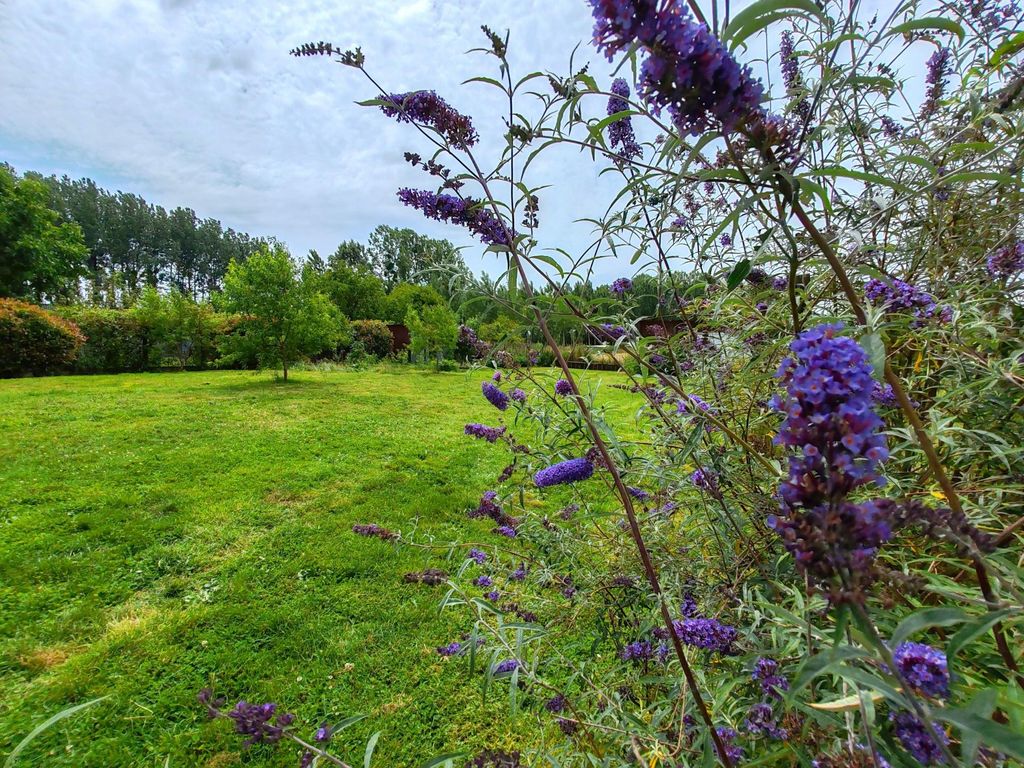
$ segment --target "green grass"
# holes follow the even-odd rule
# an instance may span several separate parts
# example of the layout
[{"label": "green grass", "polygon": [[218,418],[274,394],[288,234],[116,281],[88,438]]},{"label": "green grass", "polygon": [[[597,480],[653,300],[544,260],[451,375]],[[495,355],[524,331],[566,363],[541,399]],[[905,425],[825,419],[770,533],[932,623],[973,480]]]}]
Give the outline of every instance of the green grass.
[{"label": "green grass", "polygon": [[353,535],[352,523],[373,522],[407,532],[414,527],[441,542],[489,536],[487,524],[464,517],[506,462],[507,453],[460,434],[465,421],[494,421],[495,412],[479,395],[480,374],[440,374],[398,369],[392,372],[300,372],[287,385],[245,371],[54,378],[0,382],[0,523],[0,757],[6,754],[35,726],[64,707],[106,694],[110,698],[49,730],[22,755],[19,766],[156,766],[295,765],[295,750],[244,749],[226,722],[208,722],[194,699],[199,688],[211,684],[225,696],[277,701],[307,722],[366,714],[336,745],[346,759],[361,765],[363,743],[380,729],[377,766],[414,766],[452,749],[524,746],[538,725],[524,714],[513,720],[501,695],[482,699],[480,682],[458,661],[441,660],[433,650],[467,629],[464,615],[437,612],[442,589],[402,583],[403,573],[439,564],[436,554]]}]

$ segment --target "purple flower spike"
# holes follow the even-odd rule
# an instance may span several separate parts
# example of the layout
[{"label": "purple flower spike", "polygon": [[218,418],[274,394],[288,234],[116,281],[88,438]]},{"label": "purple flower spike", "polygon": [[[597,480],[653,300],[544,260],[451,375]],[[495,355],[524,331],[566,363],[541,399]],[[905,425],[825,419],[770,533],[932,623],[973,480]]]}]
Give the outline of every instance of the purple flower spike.
[{"label": "purple flower spike", "polygon": [[481,241],[489,245],[509,245],[507,233],[500,220],[479,200],[421,190],[402,188],[397,193],[401,203],[421,211],[424,215],[435,220],[454,223],[465,227],[478,236]]},{"label": "purple flower spike", "polygon": [[577,458],[555,464],[539,471],[534,475],[534,480],[537,487],[547,487],[560,484],[579,482],[588,479],[593,475],[594,466],[587,458]]},{"label": "purple flower spike", "polygon": [[448,141],[459,146],[472,146],[478,141],[478,136],[469,117],[462,115],[433,91],[417,91],[379,97],[386,103],[381,105],[382,110],[388,117],[396,117],[399,122],[420,123],[432,127]]},{"label": "purple flower spike", "polygon": [[493,384],[489,382],[482,382],[482,392],[485,398],[500,411],[507,410],[509,403],[509,399],[507,395]]},{"label": "purple flower spike", "polygon": [[565,397],[572,394],[572,387],[569,381],[560,378],[555,384],[554,390],[557,395]]},{"label": "purple flower spike", "polygon": [[[640,155],[642,151],[636,140],[630,117],[625,117],[614,122],[608,127],[609,143],[613,149],[618,149],[618,156],[624,160],[629,160]],[[614,95],[609,98],[607,112],[608,116],[629,110],[628,100],[630,93],[630,89],[626,81],[618,77],[611,86],[611,91]]]},{"label": "purple flower spike", "polygon": [[926,644],[910,642],[906,642],[899,645],[893,653],[893,659],[900,677],[909,685],[927,696],[948,699],[950,679],[945,653]]},{"label": "purple flower spike", "polygon": [[595,20],[594,43],[609,59],[637,43],[648,55],[640,70],[639,89],[641,96],[655,111],[666,108],[681,134],[696,136],[710,129],[719,129],[730,134],[751,116],[761,113],[760,101],[763,89],[747,67],[741,67],[726,47],[703,25],[697,23],[682,3],[663,3],[650,0],[590,0]]}]

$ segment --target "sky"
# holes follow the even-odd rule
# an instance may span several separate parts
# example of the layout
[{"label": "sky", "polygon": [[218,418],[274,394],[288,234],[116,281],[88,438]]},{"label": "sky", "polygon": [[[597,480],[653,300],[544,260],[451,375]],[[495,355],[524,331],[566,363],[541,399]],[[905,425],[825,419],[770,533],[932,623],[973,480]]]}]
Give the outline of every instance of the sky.
[{"label": "sky", "polygon": [[[0,159],[20,170],[92,178],[107,189],[133,192],[163,207],[187,206],[236,230],[280,238],[299,259],[313,248],[326,257],[343,239],[363,240],[379,224],[406,227],[468,247],[463,256],[473,272],[501,273],[503,259],[488,253],[462,229],[425,219],[399,203],[394,192],[401,186],[434,188],[433,179],[403,161],[405,150],[429,156],[431,147],[414,129],[354,103],[378,94],[359,72],[324,58],[293,58],[287,51],[305,41],[328,40],[343,49],[361,45],[371,74],[390,92],[432,88],[473,119],[482,138],[479,151],[483,166],[499,157],[505,107],[496,91],[481,84],[461,84],[474,75],[497,75],[493,57],[465,52],[486,43],[479,24],[511,32],[510,57],[515,77],[537,70],[566,74],[574,47],[577,67],[588,60],[599,84],[610,85],[613,69],[590,45],[593,23],[587,0],[245,0],[0,0]],[[528,184],[554,184],[540,195],[540,246],[581,254],[592,242],[592,226],[575,220],[603,213],[620,186],[616,176],[569,147],[559,147],[531,168]],[[601,283],[632,272],[625,256],[600,262],[594,276]],[[888,0],[864,0],[863,14],[885,7]],[[592,115],[604,115],[605,103],[595,96]]]},{"label": "sky", "polygon": [[[354,104],[377,94],[359,72],[323,58],[295,59],[288,49],[309,40],[328,40],[342,48],[361,44],[370,71],[385,88],[395,92],[432,88],[473,119],[483,139],[480,149],[484,160],[496,159],[503,127],[500,100],[488,86],[459,84],[478,74],[497,76],[493,58],[465,52],[486,43],[478,25],[511,31],[511,62],[516,75],[540,69],[566,73],[572,48],[582,43],[577,61],[591,60],[594,75],[610,77],[610,67],[589,45],[593,22],[586,0],[291,0],[0,0],[0,159],[20,170],[92,178],[107,189],[130,191],[164,207],[188,206],[237,230],[279,237],[298,258],[313,247],[326,256],[344,239],[364,240],[378,223],[411,228],[470,247],[464,255],[473,271],[499,272],[498,260],[460,229],[425,219],[399,203],[394,193],[400,186],[434,187],[432,179],[403,161],[405,150],[429,154],[425,140],[409,126],[395,123],[376,110]],[[575,252],[590,244],[590,225],[573,225],[573,219],[604,209],[617,187],[612,179],[599,177],[600,167],[568,149],[538,165],[535,183],[557,180],[560,192],[542,195],[542,244]]]}]

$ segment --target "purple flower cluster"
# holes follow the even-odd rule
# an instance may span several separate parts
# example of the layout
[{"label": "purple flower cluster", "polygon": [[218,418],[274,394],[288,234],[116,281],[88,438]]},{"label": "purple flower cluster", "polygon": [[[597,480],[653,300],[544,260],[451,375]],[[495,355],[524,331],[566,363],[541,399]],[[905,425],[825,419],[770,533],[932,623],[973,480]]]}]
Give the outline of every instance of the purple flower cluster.
[{"label": "purple flower cluster", "polygon": [[894,391],[890,383],[882,384],[875,380],[872,390],[872,401],[877,404],[886,407],[898,407],[898,401],[895,396]]},{"label": "purple flower cluster", "polygon": [[556,394],[564,397],[572,394],[572,387],[569,381],[564,379],[560,379],[556,381],[554,388]]},{"label": "purple flower cluster", "polygon": [[486,575],[480,575],[473,580],[473,585],[480,587],[489,587],[493,585],[493,580],[490,576]]},{"label": "purple flower cluster", "polygon": [[[642,154],[642,150],[636,140],[630,117],[625,117],[612,122],[609,126],[609,141],[612,148],[618,150],[618,157],[627,161]],[[611,88],[612,96],[608,99],[607,112],[609,116],[629,110],[628,99],[630,95],[630,89],[625,79],[618,78],[613,81]]]},{"label": "purple flower cluster", "polygon": [[402,203],[420,211],[429,218],[464,226],[476,235],[486,244],[509,245],[507,233],[500,220],[480,201],[470,198],[463,198],[448,194],[408,188],[398,189],[397,195]]},{"label": "purple flower cluster", "polygon": [[621,652],[620,656],[623,661],[645,662],[653,660],[664,661],[668,653],[668,649],[666,645],[662,644],[655,646],[651,641],[645,640],[631,642],[626,645]]},{"label": "purple flower cluster", "polygon": [[465,424],[464,433],[477,438],[484,439],[490,443],[496,442],[506,431],[506,427],[491,427],[476,423]]},{"label": "purple flower cluster", "polygon": [[389,530],[380,526],[372,524],[354,524],[352,527],[353,532],[362,536],[379,538],[386,541],[394,540],[398,538],[398,533]]},{"label": "purple flower cluster", "polygon": [[[736,629],[715,619],[698,617],[673,621],[673,627],[681,642],[686,645],[727,655],[731,655],[734,651],[733,646],[738,637]],[[654,635],[660,639],[668,639],[668,631],[662,627],[654,629]]]},{"label": "purple flower cluster", "polygon": [[705,26],[696,22],[682,3],[665,3],[654,0],[590,0],[595,19],[594,43],[609,59],[637,43],[649,54],[641,67],[639,86],[641,95],[656,110],[666,108],[681,134],[696,136],[710,129],[720,128],[724,133],[731,133],[752,114],[759,113],[762,86],[752,75],[748,67],[741,67],[729,51]]},{"label": "purple flower cluster", "polygon": [[935,51],[928,60],[927,67],[926,82],[928,86],[926,94],[926,99],[922,107],[921,115],[922,119],[930,117],[937,111],[939,101],[942,97],[950,69],[951,59],[951,52],[949,48],[943,47]]},{"label": "purple flower cluster", "polygon": [[673,229],[680,230],[687,226],[688,220],[685,216],[679,215],[671,222],[669,226]]},{"label": "purple flower cluster", "polygon": [[718,493],[717,478],[714,472],[710,470],[706,470],[702,468],[698,468],[690,476],[691,483],[697,488],[713,494]]},{"label": "purple flower cluster", "polygon": [[731,247],[733,243],[732,236],[724,232],[719,239],[721,246],[726,247]]},{"label": "purple flower cluster", "polygon": [[455,641],[446,646],[438,647],[436,650],[439,655],[443,657],[449,657],[457,654],[461,651],[462,647],[461,643]]},{"label": "purple flower cluster", "polygon": [[750,733],[756,735],[764,735],[777,740],[784,740],[788,738],[788,731],[777,724],[771,705],[762,702],[752,705],[743,726]]},{"label": "purple flower cluster", "polygon": [[882,307],[888,312],[898,312],[908,310],[913,310],[915,316],[920,320],[930,319],[936,312],[936,304],[934,297],[930,294],[902,280],[872,278],[865,286],[865,296],[873,305]]},{"label": "purple flower cluster", "polygon": [[245,742],[246,746],[262,742],[273,743],[279,741],[284,734],[285,729],[294,722],[294,715],[287,713],[276,714],[277,707],[275,703],[252,704],[241,699],[236,706],[225,715],[234,721],[236,733],[248,736]]},{"label": "purple flower cluster", "polygon": [[805,90],[793,44],[792,34],[787,30],[781,35],[779,49],[781,68],[784,84],[790,96],[799,96],[795,109],[800,118],[806,120],[810,112],[810,105],[803,93]]},{"label": "purple flower cluster", "polygon": [[732,627],[710,618],[692,618],[676,622],[676,630],[681,641],[687,645],[724,654],[731,654],[733,650],[733,645],[738,637],[738,632]]},{"label": "purple flower cluster", "polygon": [[780,535],[799,566],[820,582],[833,586],[834,577],[840,577],[847,591],[834,594],[837,598],[856,588],[858,581],[869,583],[871,565],[878,547],[890,537],[890,505],[887,501],[846,502],[848,493],[869,483],[885,484],[877,469],[888,456],[882,421],[872,409],[873,380],[866,352],[852,339],[838,335],[841,325],[822,325],[802,333],[789,347],[795,356],[784,361],[776,375],[786,387],[786,396],[773,398],[772,406],[786,415],[775,442],[790,448],[789,475],[780,488],[780,515],[768,517],[768,525]]},{"label": "purple flower cluster", "polygon": [[632,280],[624,277],[617,279],[611,284],[610,291],[617,296],[621,297],[633,289],[633,285]]},{"label": "purple flower cluster", "polygon": [[474,329],[464,324],[459,326],[459,333],[456,346],[456,353],[461,358],[479,360],[485,358],[490,350],[490,344],[479,339]]},{"label": "purple flower cluster", "polygon": [[946,733],[938,724],[934,722],[931,734],[924,723],[919,720],[916,716],[906,711],[899,711],[890,713],[889,719],[893,727],[893,731],[896,737],[905,749],[921,764],[926,766],[945,763],[942,747],[948,744],[948,737]]},{"label": "purple flower cluster", "polygon": [[[477,508],[469,512],[468,516],[472,519],[483,517],[488,517],[500,525],[511,527],[515,526],[518,522],[516,519],[504,513],[497,499],[497,493],[494,491],[487,491],[482,496]],[[471,550],[470,557],[476,560],[479,555],[483,555],[479,550]],[[478,553],[476,558],[473,554],[474,552]],[[483,560],[477,560],[481,564]]]},{"label": "purple flower cluster", "polygon": [[771,286],[774,290],[781,291],[788,289],[789,281],[787,276],[777,276],[773,278],[772,277]]},{"label": "purple flower cluster", "polygon": [[732,728],[719,726],[715,730],[725,746],[726,754],[731,762],[735,765],[742,761],[744,754],[743,749],[734,743],[737,737],[736,731]]},{"label": "purple flower cluster", "polygon": [[492,590],[485,593],[484,597],[493,602],[497,602],[500,598],[500,592],[497,590]]},{"label": "purple flower cluster", "polygon": [[590,478],[594,471],[594,466],[588,458],[578,458],[560,462],[545,468],[537,472],[534,477],[535,486],[542,488],[560,484],[580,482]]},{"label": "purple flower cluster", "polygon": [[498,662],[493,668],[493,674],[507,674],[522,666],[520,661],[516,659],[508,659]]},{"label": "purple flower cluster", "polygon": [[509,402],[509,397],[500,389],[490,382],[483,382],[481,388],[485,398],[500,411],[504,411],[508,408]]},{"label": "purple flower cluster", "polygon": [[416,91],[402,94],[392,94],[379,97],[386,103],[381,105],[382,110],[388,117],[396,117],[399,122],[419,123],[430,126],[451,143],[460,146],[472,146],[478,141],[478,136],[469,117],[461,114],[433,91]]},{"label": "purple flower cluster", "polygon": [[492,530],[494,533],[509,538],[514,538],[518,535],[516,529],[509,525],[501,525]]},{"label": "purple flower cluster", "polygon": [[524,563],[520,563],[518,567],[508,575],[509,580],[514,581],[523,581],[526,577],[528,570]]},{"label": "purple flower cluster", "polygon": [[517,387],[512,390],[509,394],[510,398],[514,401],[521,403],[525,403],[527,399],[527,395],[525,391]]},{"label": "purple flower cluster", "polygon": [[487,555],[482,551],[476,548],[471,548],[469,552],[467,558],[474,560],[478,564],[483,564],[487,559]]},{"label": "purple flower cluster", "polygon": [[1005,245],[992,251],[988,256],[986,262],[987,271],[993,279],[1007,279],[1024,270],[1024,241],[1019,240],[1013,243]]},{"label": "purple flower cluster", "polygon": [[909,686],[927,696],[948,699],[950,680],[947,661],[945,653],[926,644],[911,642],[906,642],[899,645],[893,652],[893,660],[900,678]]},{"label": "purple flower cluster", "polygon": [[559,713],[563,711],[567,705],[567,701],[564,695],[560,694],[557,694],[545,703],[545,708],[552,713]]},{"label": "purple flower cluster", "polygon": [[752,679],[760,684],[763,694],[771,698],[781,699],[784,692],[789,690],[789,683],[787,679],[778,673],[778,663],[769,658],[761,657],[756,661],[752,674]]}]

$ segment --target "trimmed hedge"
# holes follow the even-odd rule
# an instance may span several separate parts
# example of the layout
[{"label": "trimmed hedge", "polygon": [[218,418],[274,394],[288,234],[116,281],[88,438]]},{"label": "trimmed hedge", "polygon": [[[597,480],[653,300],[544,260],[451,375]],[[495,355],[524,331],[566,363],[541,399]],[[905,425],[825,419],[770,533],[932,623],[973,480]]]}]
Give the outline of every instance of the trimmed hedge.
[{"label": "trimmed hedge", "polygon": [[60,372],[67,369],[75,360],[85,341],[83,334],[76,324],[31,304],[9,299],[0,299],[0,376],[8,377],[29,374],[38,375]]}]

